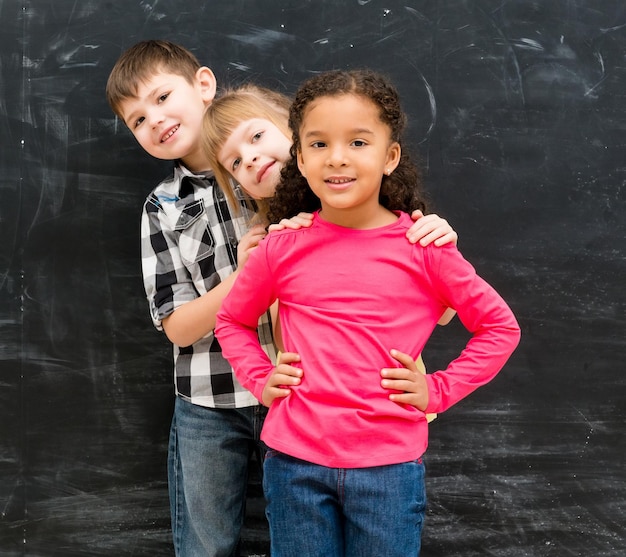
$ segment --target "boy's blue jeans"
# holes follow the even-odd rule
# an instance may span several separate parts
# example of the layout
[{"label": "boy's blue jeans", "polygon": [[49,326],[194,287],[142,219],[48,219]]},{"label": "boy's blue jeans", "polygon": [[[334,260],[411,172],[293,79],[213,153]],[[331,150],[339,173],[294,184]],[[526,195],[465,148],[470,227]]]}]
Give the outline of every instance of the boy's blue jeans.
[{"label": "boy's blue jeans", "polygon": [[265,456],[263,482],[267,505],[266,511],[270,526],[271,550],[272,557],[415,557],[419,555],[426,500],[424,477],[425,469],[422,460],[380,467],[349,469],[335,469],[309,463],[270,449]]},{"label": "boy's blue jeans", "polygon": [[239,409],[216,409],[201,407],[176,396],[174,413],[170,434],[168,465],[169,492],[174,546],[176,557],[230,557],[235,556],[244,517],[249,458],[257,444],[261,423],[261,407],[250,407]]}]

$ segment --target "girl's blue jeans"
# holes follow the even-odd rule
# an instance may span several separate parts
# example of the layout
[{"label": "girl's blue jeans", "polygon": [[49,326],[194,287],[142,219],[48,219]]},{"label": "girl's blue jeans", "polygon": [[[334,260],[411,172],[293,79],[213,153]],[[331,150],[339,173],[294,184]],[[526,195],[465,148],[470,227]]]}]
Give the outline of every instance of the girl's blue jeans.
[{"label": "girl's blue jeans", "polygon": [[174,548],[177,557],[230,557],[236,555],[239,538],[244,517],[248,471],[251,453],[259,447],[257,443],[264,409],[260,407],[250,407],[239,409],[216,409],[201,407],[176,396],[174,414],[170,434],[168,465],[168,478]]},{"label": "girl's blue jeans", "polygon": [[393,465],[368,468],[338,469],[321,466],[297,459],[271,449],[265,456],[263,482],[267,505],[266,513],[270,524],[271,557],[415,557],[419,555],[426,500],[424,476],[425,470],[422,460]]}]

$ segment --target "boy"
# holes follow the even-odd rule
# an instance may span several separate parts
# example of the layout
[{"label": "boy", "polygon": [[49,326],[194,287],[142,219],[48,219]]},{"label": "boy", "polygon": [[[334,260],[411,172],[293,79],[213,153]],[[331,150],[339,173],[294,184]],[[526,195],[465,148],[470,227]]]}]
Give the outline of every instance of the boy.
[{"label": "boy", "polygon": [[[141,228],[143,277],[153,323],[173,342],[176,398],[169,443],[168,477],[174,546],[177,556],[231,556],[235,552],[243,520],[249,456],[255,445],[260,425],[260,408],[254,397],[237,382],[213,334],[216,313],[234,281],[249,252],[265,234],[260,226],[245,233],[247,220],[250,215],[243,206],[238,216],[231,214],[224,195],[217,187],[200,145],[203,113],[215,96],[217,83],[213,73],[184,48],[166,41],[143,41],[124,52],[113,68],[107,84],[107,98],[115,114],[123,120],[144,150],[156,158],[176,161],[173,175],[162,181],[148,197],[143,207]],[[259,335],[270,357],[274,357],[269,318],[265,316],[260,322]]]}]

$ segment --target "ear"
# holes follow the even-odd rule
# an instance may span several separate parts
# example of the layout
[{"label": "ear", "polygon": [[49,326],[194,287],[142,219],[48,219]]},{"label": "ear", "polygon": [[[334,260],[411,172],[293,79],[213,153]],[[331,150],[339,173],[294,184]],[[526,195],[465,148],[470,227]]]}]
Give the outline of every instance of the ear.
[{"label": "ear", "polygon": [[385,172],[389,171],[389,174],[394,171],[397,167],[399,163],[401,156],[401,148],[398,142],[393,142],[388,149],[386,161],[385,166]]},{"label": "ear", "polygon": [[299,169],[302,176],[306,178],[306,174],[304,168],[304,162],[303,160],[301,151],[297,150],[297,164]]},{"label": "ear", "polygon": [[195,77],[197,84],[200,88],[203,100],[206,106],[213,101],[217,91],[217,81],[212,71],[208,67],[204,66],[197,70]]}]

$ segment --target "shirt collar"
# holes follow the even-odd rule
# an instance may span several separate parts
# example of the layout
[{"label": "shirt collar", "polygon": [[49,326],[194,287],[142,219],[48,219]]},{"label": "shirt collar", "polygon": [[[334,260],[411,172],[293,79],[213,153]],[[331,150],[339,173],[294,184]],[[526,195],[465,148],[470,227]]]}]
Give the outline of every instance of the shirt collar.
[{"label": "shirt collar", "polygon": [[179,198],[183,199],[190,193],[189,188],[189,181],[185,178],[204,180],[209,179],[214,177],[214,172],[209,171],[198,173],[193,172],[186,167],[182,162],[178,161],[174,169],[174,177],[179,186],[179,190],[178,194]]}]

